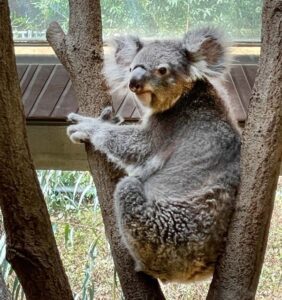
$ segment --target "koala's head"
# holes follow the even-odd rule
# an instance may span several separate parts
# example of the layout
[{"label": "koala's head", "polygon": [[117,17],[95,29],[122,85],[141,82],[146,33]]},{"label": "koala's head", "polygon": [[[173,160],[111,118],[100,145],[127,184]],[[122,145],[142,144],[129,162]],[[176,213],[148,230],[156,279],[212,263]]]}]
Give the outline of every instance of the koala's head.
[{"label": "koala's head", "polygon": [[128,36],[114,38],[109,44],[110,48],[105,55],[104,74],[112,91],[127,94],[129,90],[135,94],[140,102],[145,106],[149,107],[156,112],[163,111],[171,107],[181,96],[189,91],[197,80],[205,78],[221,76],[226,70],[228,66],[228,55],[224,35],[219,31],[213,28],[208,27],[201,29],[187,32],[183,39],[167,40],[141,41],[138,37]]}]

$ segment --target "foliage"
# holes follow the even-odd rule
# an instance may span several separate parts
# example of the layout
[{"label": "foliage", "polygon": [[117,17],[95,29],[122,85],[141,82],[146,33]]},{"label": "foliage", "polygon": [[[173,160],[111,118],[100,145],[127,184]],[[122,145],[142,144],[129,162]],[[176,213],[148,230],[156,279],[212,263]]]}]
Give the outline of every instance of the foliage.
[{"label": "foliage", "polygon": [[[136,33],[146,37],[155,36],[169,36],[182,35],[188,28],[203,24],[212,24],[217,25],[225,29],[231,37],[237,40],[258,40],[260,36],[262,0],[158,0],[101,0],[103,28],[104,37],[119,33]],[[32,30],[42,32],[42,38],[45,38],[45,31],[49,23],[55,20],[59,22],[66,31],[68,20],[68,0],[35,0],[31,1],[9,0],[12,14],[12,23],[15,36],[17,31],[26,30]]]},{"label": "foliage", "polygon": [[222,27],[233,37],[237,39],[258,39],[260,35],[260,19],[262,0],[237,1],[223,0],[146,0],[134,1],[130,0],[124,1],[114,1],[108,0],[104,0],[102,5],[103,25],[105,35],[122,32],[136,31],[141,34],[147,36],[153,36],[160,35],[169,36],[180,35],[186,30],[194,26],[205,24],[214,24]]},{"label": "foliage", "polygon": [[[37,172],[39,181],[47,204],[48,210],[51,216],[52,225],[55,236],[63,243],[64,247],[60,249],[61,252],[68,251],[73,251],[76,242],[85,244],[88,250],[80,255],[84,257],[84,269],[83,276],[79,276],[82,283],[81,289],[73,288],[75,299],[90,300],[94,300],[94,286],[92,280],[92,274],[94,269],[97,252],[96,248],[99,240],[99,235],[96,234],[96,228],[99,224],[100,220],[96,223],[88,219],[88,223],[94,223],[89,226],[91,237],[90,239],[82,233],[77,232],[77,226],[79,231],[86,227],[86,225],[81,227],[76,221],[89,212],[91,212],[91,217],[93,217],[93,210],[96,214],[99,210],[98,201],[95,187],[92,178],[88,172],[82,172],[72,171],[68,172],[52,170],[42,170]],[[79,275],[74,271],[68,277]],[[77,259],[77,251],[73,255],[73,259]]]},{"label": "foliage", "polygon": [[37,172],[38,178],[40,184],[47,203],[49,212],[50,214],[67,213],[70,211],[78,211],[83,203],[84,206],[89,205],[95,205],[97,208],[98,202],[97,197],[96,190],[94,186],[92,177],[87,173],[74,171],[66,172],[58,170],[42,170]]},{"label": "foliage", "polygon": [[11,13],[11,18],[13,30],[32,30],[43,31],[45,32],[48,25],[53,21],[59,21],[65,31],[68,26],[68,13],[69,15],[68,0],[37,0],[31,1],[13,0],[9,0],[9,2]]}]

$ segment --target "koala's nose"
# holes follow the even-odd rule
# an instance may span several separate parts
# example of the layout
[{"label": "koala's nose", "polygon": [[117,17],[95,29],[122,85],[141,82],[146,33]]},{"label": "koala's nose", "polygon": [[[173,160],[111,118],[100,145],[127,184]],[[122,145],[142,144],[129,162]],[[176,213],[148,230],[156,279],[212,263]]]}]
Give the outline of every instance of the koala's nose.
[{"label": "koala's nose", "polygon": [[132,71],[131,76],[129,83],[129,87],[132,92],[137,93],[142,91],[144,87],[145,76],[146,70],[142,67],[137,67]]},{"label": "koala's nose", "polygon": [[131,78],[130,82],[129,83],[129,87],[132,92],[139,92],[143,89],[143,85],[142,81],[135,78]]}]

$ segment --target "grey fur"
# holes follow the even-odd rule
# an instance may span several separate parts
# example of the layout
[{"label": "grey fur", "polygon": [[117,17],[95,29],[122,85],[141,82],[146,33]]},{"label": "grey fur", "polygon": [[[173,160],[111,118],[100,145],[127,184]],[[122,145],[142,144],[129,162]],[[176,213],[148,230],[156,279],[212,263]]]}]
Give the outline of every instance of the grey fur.
[{"label": "grey fur", "polygon": [[[107,154],[108,158],[126,170],[128,176],[122,179],[116,187],[115,198],[116,215],[122,237],[136,263],[136,271],[143,271],[164,281],[177,281],[184,282],[201,278],[211,274],[223,244],[239,183],[240,137],[232,117],[226,108],[226,104],[206,77],[219,75],[226,70],[226,51],[219,32],[214,29],[207,28],[186,34],[183,40],[152,41],[145,43],[134,37],[121,38],[121,42],[115,41],[113,50],[105,63],[105,72],[109,85],[116,90],[122,89],[130,95],[128,84],[138,78],[137,85],[131,87],[136,93],[137,99],[151,110],[140,125],[117,125],[109,122],[108,111],[102,113],[102,118],[89,118],[74,114],[69,114],[69,119],[76,124],[68,126],[68,135],[73,142],[90,142],[99,150]],[[207,33],[212,42],[206,43]]]}]

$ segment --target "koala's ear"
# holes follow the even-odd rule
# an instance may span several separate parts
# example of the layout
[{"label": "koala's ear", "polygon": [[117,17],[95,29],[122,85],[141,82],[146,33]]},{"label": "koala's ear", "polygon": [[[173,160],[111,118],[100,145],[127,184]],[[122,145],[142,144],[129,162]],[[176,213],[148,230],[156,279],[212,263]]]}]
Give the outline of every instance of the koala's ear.
[{"label": "koala's ear", "polygon": [[186,53],[188,59],[191,65],[190,72],[192,79],[200,78],[205,77],[219,77],[226,72],[229,66],[230,56],[228,50],[228,42],[226,38],[224,33],[218,29],[211,27],[207,27],[199,29],[193,30],[186,33],[183,40],[183,46]]},{"label": "koala's ear", "polygon": [[104,67],[103,72],[107,80],[108,84],[112,91],[122,88],[128,84],[128,78],[130,65],[136,54],[140,51],[143,46],[143,44],[138,37],[132,36],[119,36],[105,42]]}]

